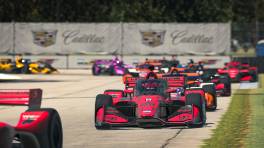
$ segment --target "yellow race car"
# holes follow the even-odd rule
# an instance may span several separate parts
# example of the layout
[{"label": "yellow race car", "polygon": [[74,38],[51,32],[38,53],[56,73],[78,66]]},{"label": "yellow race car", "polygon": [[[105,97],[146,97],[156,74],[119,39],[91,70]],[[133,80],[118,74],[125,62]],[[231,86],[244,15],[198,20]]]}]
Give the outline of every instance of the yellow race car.
[{"label": "yellow race car", "polygon": [[56,68],[52,67],[51,64],[48,63],[44,61],[41,61],[31,62],[30,59],[21,59],[17,58],[16,61],[16,67],[15,71],[18,73],[22,73],[27,74],[27,73],[36,74],[48,74],[56,72],[58,72]]},{"label": "yellow race car", "polygon": [[9,73],[13,71],[15,65],[12,61],[12,60],[8,58],[3,58],[5,59],[0,59],[0,72]]}]

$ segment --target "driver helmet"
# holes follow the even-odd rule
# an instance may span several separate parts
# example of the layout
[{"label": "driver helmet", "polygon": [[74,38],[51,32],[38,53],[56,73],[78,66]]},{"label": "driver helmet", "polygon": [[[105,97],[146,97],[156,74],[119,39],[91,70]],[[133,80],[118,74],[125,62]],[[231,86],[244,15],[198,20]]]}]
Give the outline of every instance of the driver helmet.
[{"label": "driver helmet", "polygon": [[156,74],[153,72],[149,72],[147,76],[147,79],[157,79],[158,78]]},{"label": "driver helmet", "polygon": [[153,71],[155,69],[154,65],[149,65],[148,69],[151,71]]},{"label": "driver helmet", "polygon": [[179,72],[178,69],[172,69],[171,73],[172,75],[176,75],[180,73]]},{"label": "driver helmet", "polygon": [[112,60],[115,62],[119,62],[119,58],[116,56],[114,56]]},{"label": "driver helmet", "polygon": [[189,64],[194,64],[194,63],[193,59],[189,59]]},{"label": "driver helmet", "polygon": [[201,70],[196,72],[200,75],[203,75],[204,72]]},{"label": "driver helmet", "polygon": [[183,94],[184,90],[184,89],[180,87],[176,89],[176,93],[179,95]]},{"label": "driver helmet", "polygon": [[219,74],[213,74],[215,75],[211,75],[210,78],[212,79],[216,78],[220,76]]}]

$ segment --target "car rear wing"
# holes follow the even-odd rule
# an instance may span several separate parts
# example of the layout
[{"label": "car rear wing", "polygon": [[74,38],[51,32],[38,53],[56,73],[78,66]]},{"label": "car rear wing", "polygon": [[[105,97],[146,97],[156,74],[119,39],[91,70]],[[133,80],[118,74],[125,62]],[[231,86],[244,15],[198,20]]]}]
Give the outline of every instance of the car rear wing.
[{"label": "car rear wing", "polygon": [[166,80],[164,81],[167,81],[168,85],[168,87],[184,87],[186,85],[187,81],[186,76],[182,75],[178,76],[164,76],[160,79]]},{"label": "car rear wing", "polygon": [[[163,75],[160,79],[162,79],[166,81],[167,81],[168,85],[168,87],[184,87],[187,83],[187,77],[184,75],[179,75],[179,76],[177,75],[173,76],[171,75],[167,76]],[[136,84],[137,80],[141,79],[138,77],[123,77],[124,79],[123,81],[125,82],[123,83],[130,87],[134,87]]]},{"label": "car rear wing", "polygon": [[41,104],[42,96],[42,90],[40,89],[0,89],[0,105],[14,105],[29,106],[27,107],[31,109],[34,108],[40,108]]},{"label": "car rear wing", "polygon": [[138,77],[125,77],[124,80],[124,84],[129,87],[134,87],[136,84],[137,80],[141,79]]}]

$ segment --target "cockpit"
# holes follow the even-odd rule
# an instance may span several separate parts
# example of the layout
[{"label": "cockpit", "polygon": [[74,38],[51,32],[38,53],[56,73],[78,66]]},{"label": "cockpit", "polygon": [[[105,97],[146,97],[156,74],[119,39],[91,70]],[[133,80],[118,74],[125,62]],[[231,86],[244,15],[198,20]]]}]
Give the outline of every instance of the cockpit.
[{"label": "cockpit", "polygon": [[135,89],[136,89],[135,92],[135,96],[146,95],[158,95],[166,97],[166,91],[168,87],[168,85],[166,81],[161,79],[141,79],[137,81]]}]

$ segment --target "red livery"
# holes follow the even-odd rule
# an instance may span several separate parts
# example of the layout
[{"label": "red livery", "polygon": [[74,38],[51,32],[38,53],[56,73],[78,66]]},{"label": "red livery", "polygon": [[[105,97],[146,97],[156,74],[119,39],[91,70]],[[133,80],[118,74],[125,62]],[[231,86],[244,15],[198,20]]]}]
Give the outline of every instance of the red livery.
[{"label": "red livery", "polygon": [[23,105],[28,106],[28,110],[20,114],[20,118],[16,126],[12,126],[4,122],[0,122],[0,146],[4,148],[12,148],[16,147],[31,148],[62,148],[62,142],[63,138],[62,133],[62,127],[60,117],[58,113],[55,109],[49,108],[40,108],[41,104],[42,94],[42,89],[2,89],[0,92],[0,105]]},{"label": "red livery", "polygon": [[[126,91],[118,90],[107,90],[102,94],[97,95],[96,99],[95,108],[95,127],[98,129],[103,129],[112,127],[127,126],[137,126],[146,128],[151,127],[185,125],[189,127],[201,127],[205,124],[206,120],[204,91],[200,88],[186,89],[187,90],[182,89],[172,90],[168,88],[168,84],[166,80],[160,79],[139,79],[133,84],[135,89],[126,89]],[[126,92],[131,91],[128,93]]]},{"label": "red livery", "polygon": [[245,81],[256,82],[258,80],[257,69],[256,67],[249,66],[249,64],[242,64],[239,62],[229,62],[231,63],[227,63],[224,68],[218,69],[218,73],[221,75],[228,75],[234,83],[235,82]]},{"label": "red livery", "polygon": [[[203,90],[204,92],[204,96],[206,103],[206,109],[211,111],[215,111],[217,107],[217,94],[227,94],[229,90],[230,94],[231,92],[228,88],[228,87],[227,83],[224,84],[224,88],[220,88],[220,83],[223,84],[223,80],[225,79],[219,79],[222,81],[218,81],[221,83],[211,82],[211,78],[210,77],[210,81],[201,82],[196,80],[197,81],[190,81],[188,80],[188,76],[183,74],[177,74],[171,73],[169,74],[164,74],[159,76],[159,79],[165,80],[167,82],[168,86],[168,91],[172,92],[178,90],[176,89],[181,89],[192,88],[196,87]],[[134,90],[137,80],[142,79],[146,79],[144,78],[134,77],[130,75],[124,75],[123,78],[123,83],[125,84],[125,88],[124,92],[129,96],[133,96]]]}]

